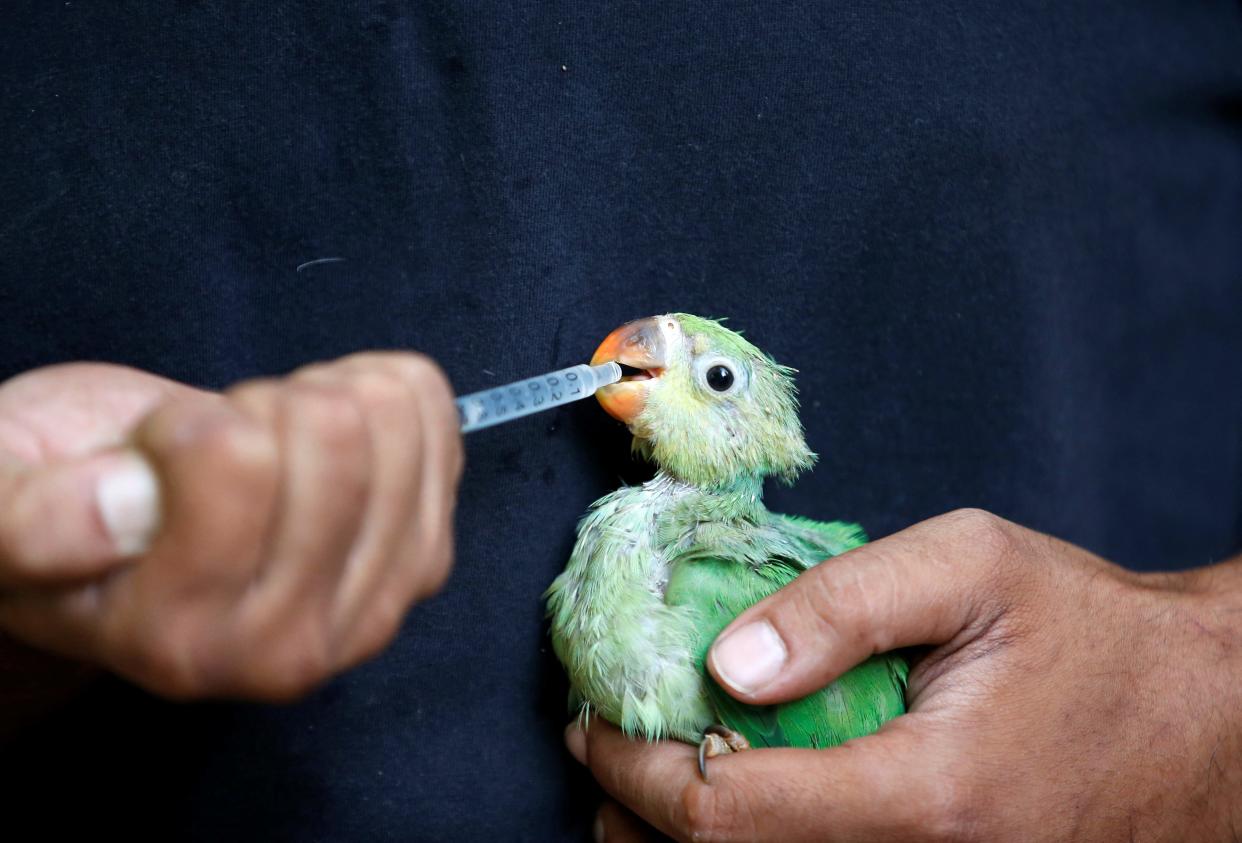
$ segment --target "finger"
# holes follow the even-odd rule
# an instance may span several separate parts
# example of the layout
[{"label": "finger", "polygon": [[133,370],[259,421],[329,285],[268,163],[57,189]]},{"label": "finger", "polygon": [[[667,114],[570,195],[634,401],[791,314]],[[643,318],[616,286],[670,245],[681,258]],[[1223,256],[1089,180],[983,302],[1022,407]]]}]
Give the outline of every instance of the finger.
[{"label": "finger", "polygon": [[[452,528],[457,490],[463,467],[463,452],[459,415],[453,402],[453,393],[446,376],[437,366],[424,359],[425,365],[416,373],[423,444],[419,491],[419,521],[411,526],[418,533],[407,536],[406,550],[398,560],[414,590],[417,599],[424,599],[439,591],[448,575],[452,560]],[[435,544],[426,540],[435,537]]]},{"label": "finger", "polygon": [[669,839],[644,822],[636,815],[613,800],[605,800],[598,812],[593,830],[595,843],[657,843]]},{"label": "finger", "polygon": [[[333,609],[333,625],[340,630],[352,629],[371,606],[373,595],[382,588],[392,561],[391,557],[415,503],[421,455],[417,398],[411,385],[396,363],[383,355],[362,354],[346,358],[336,365],[329,377],[343,377],[363,411],[371,450],[375,454],[373,475],[362,524],[337,592]],[[403,598],[394,595],[394,602],[401,603]]]},{"label": "finger", "polygon": [[963,510],[926,521],[899,533],[821,563],[772,596],[743,612],[717,639],[706,660],[713,675],[733,696],[757,704],[797,698],[822,687],[873,654],[918,644],[942,644],[964,636],[963,641],[981,633],[999,618],[1023,581],[1037,572],[1010,563],[1028,533],[1021,528],[983,512]]},{"label": "finger", "polygon": [[586,735],[587,764],[604,790],[653,826],[679,840],[846,841],[901,839],[917,830],[949,823],[951,794],[946,777],[928,769],[916,759],[936,756],[911,727],[913,716],[894,720],[878,733],[827,750],[757,749],[711,759],[711,784],[704,782],[698,772],[695,748],[683,743],[650,743],[625,737],[617,728],[598,719],[592,721]]},{"label": "finger", "polygon": [[98,632],[101,615],[101,596],[104,586],[101,580],[92,580],[82,585],[60,588],[26,589],[0,594],[0,626],[24,642],[39,649],[64,655],[86,663],[107,665],[109,644]]},{"label": "finger", "polygon": [[248,593],[246,610],[261,624],[276,624],[288,630],[299,615],[315,629],[297,632],[327,640],[328,611],[350,550],[356,539],[367,497],[373,460],[363,412],[350,391],[337,382],[295,376],[289,382],[262,382],[241,387],[230,398],[275,429],[281,455],[279,497],[256,581]]},{"label": "finger", "polygon": [[345,651],[349,664],[368,658],[391,640],[410,604],[436,590],[446,574],[451,559],[440,545],[447,540],[457,474],[448,475],[447,466],[460,465],[460,435],[453,425],[450,438],[442,428],[456,413],[445,414],[435,405],[448,402],[439,370],[426,358],[414,354],[372,353],[353,356],[342,362],[367,417],[373,451],[383,457],[377,458],[365,523],[339,590],[335,615],[338,627],[350,631]]},{"label": "finger", "polygon": [[44,583],[98,575],[146,549],[159,523],[158,479],[148,462],[135,452],[118,450],[43,466],[22,467],[12,463],[0,470],[0,587]]}]

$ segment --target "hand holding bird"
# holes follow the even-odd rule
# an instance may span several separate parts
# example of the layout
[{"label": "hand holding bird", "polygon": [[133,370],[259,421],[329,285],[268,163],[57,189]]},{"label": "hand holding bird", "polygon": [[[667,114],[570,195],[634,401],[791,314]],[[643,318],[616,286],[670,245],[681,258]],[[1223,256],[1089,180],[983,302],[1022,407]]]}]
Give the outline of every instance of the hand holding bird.
[{"label": "hand holding bird", "polygon": [[[636,743],[602,720],[567,729],[567,744],[615,800],[601,810],[598,831],[610,843],[652,840],[647,823],[679,840],[844,841],[1146,840],[1229,841],[1242,825],[1242,633],[1236,620],[1242,610],[1242,560],[1178,574],[1135,574],[1064,542],[974,509],[939,516],[820,565],[741,615],[716,641],[707,665],[733,697],[749,705],[777,705],[821,686],[876,651],[916,644],[933,645],[909,674],[908,713],[843,746],[817,751],[787,749],[750,752],[715,760],[709,784],[693,773],[693,750],[675,743]],[[768,625],[782,644],[766,665],[767,681],[743,689],[730,685],[736,640],[756,625]]]}]

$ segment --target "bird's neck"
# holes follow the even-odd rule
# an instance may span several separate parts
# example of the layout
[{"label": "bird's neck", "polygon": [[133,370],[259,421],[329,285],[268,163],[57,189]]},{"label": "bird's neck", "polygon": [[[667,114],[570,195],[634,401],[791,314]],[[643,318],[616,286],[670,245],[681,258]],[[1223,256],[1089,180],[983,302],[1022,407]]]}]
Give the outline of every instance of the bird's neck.
[{"label": "bird's neck", "polygon": [[724,483],[704,486],[690,484],[660,469],[652,482],[677,486],[683,489],[681,505],[703,514],[699,520],[722,520],[753,519],[764,510],[762,499],[763,493],[763,480],[758,476],[742,475]]}]

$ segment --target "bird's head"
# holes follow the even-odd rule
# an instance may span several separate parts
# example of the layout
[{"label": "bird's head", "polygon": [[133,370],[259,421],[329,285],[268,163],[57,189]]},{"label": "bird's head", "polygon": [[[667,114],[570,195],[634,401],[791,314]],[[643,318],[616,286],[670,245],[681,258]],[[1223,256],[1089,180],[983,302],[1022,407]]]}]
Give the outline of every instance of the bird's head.
[{"label": "bird's head", "polygon": [[716,321],[677,312],[633,321],[611,332],[595,352],[591,364],[617,361],[626,373],[620,382],[602,388],[595,394],[607,413],[626,423],[635,438],[635,449],[655,462],[670,475],[699,487],[720,487],[745,477],[777,476],[788,481],[812,465],[816,457],[805,444],[791,368],[780,365],[737,333]]}]

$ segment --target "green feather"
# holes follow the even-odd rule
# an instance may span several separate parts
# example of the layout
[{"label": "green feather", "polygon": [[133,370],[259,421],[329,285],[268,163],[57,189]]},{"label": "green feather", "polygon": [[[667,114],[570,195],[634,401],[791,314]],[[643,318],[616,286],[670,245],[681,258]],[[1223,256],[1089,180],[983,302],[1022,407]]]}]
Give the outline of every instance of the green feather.
[{"label": "green feather", "polygon": [[706,652],[719,633],[741,612],[786,584],[826,555],[835,555],[865,542],[859,526],[840,522],[824,523],[773,515],[777,529],[792,535],[806,554],[797,558],[771,558],[754,568],[742,558],[703,558],[675,567],[665,598],[668,604],[693,608],[700,618],[694,648],[695,663],[703,677],[711,705],[720,723],[744,734],[753,746],[829,747],[875,731],[883,722],[904,712],[905,660],[893,654],[875,657],[847,672],[827,687],[801,699],[776,705],[752,706],[740,702],[722,690],[705,670]]}]

